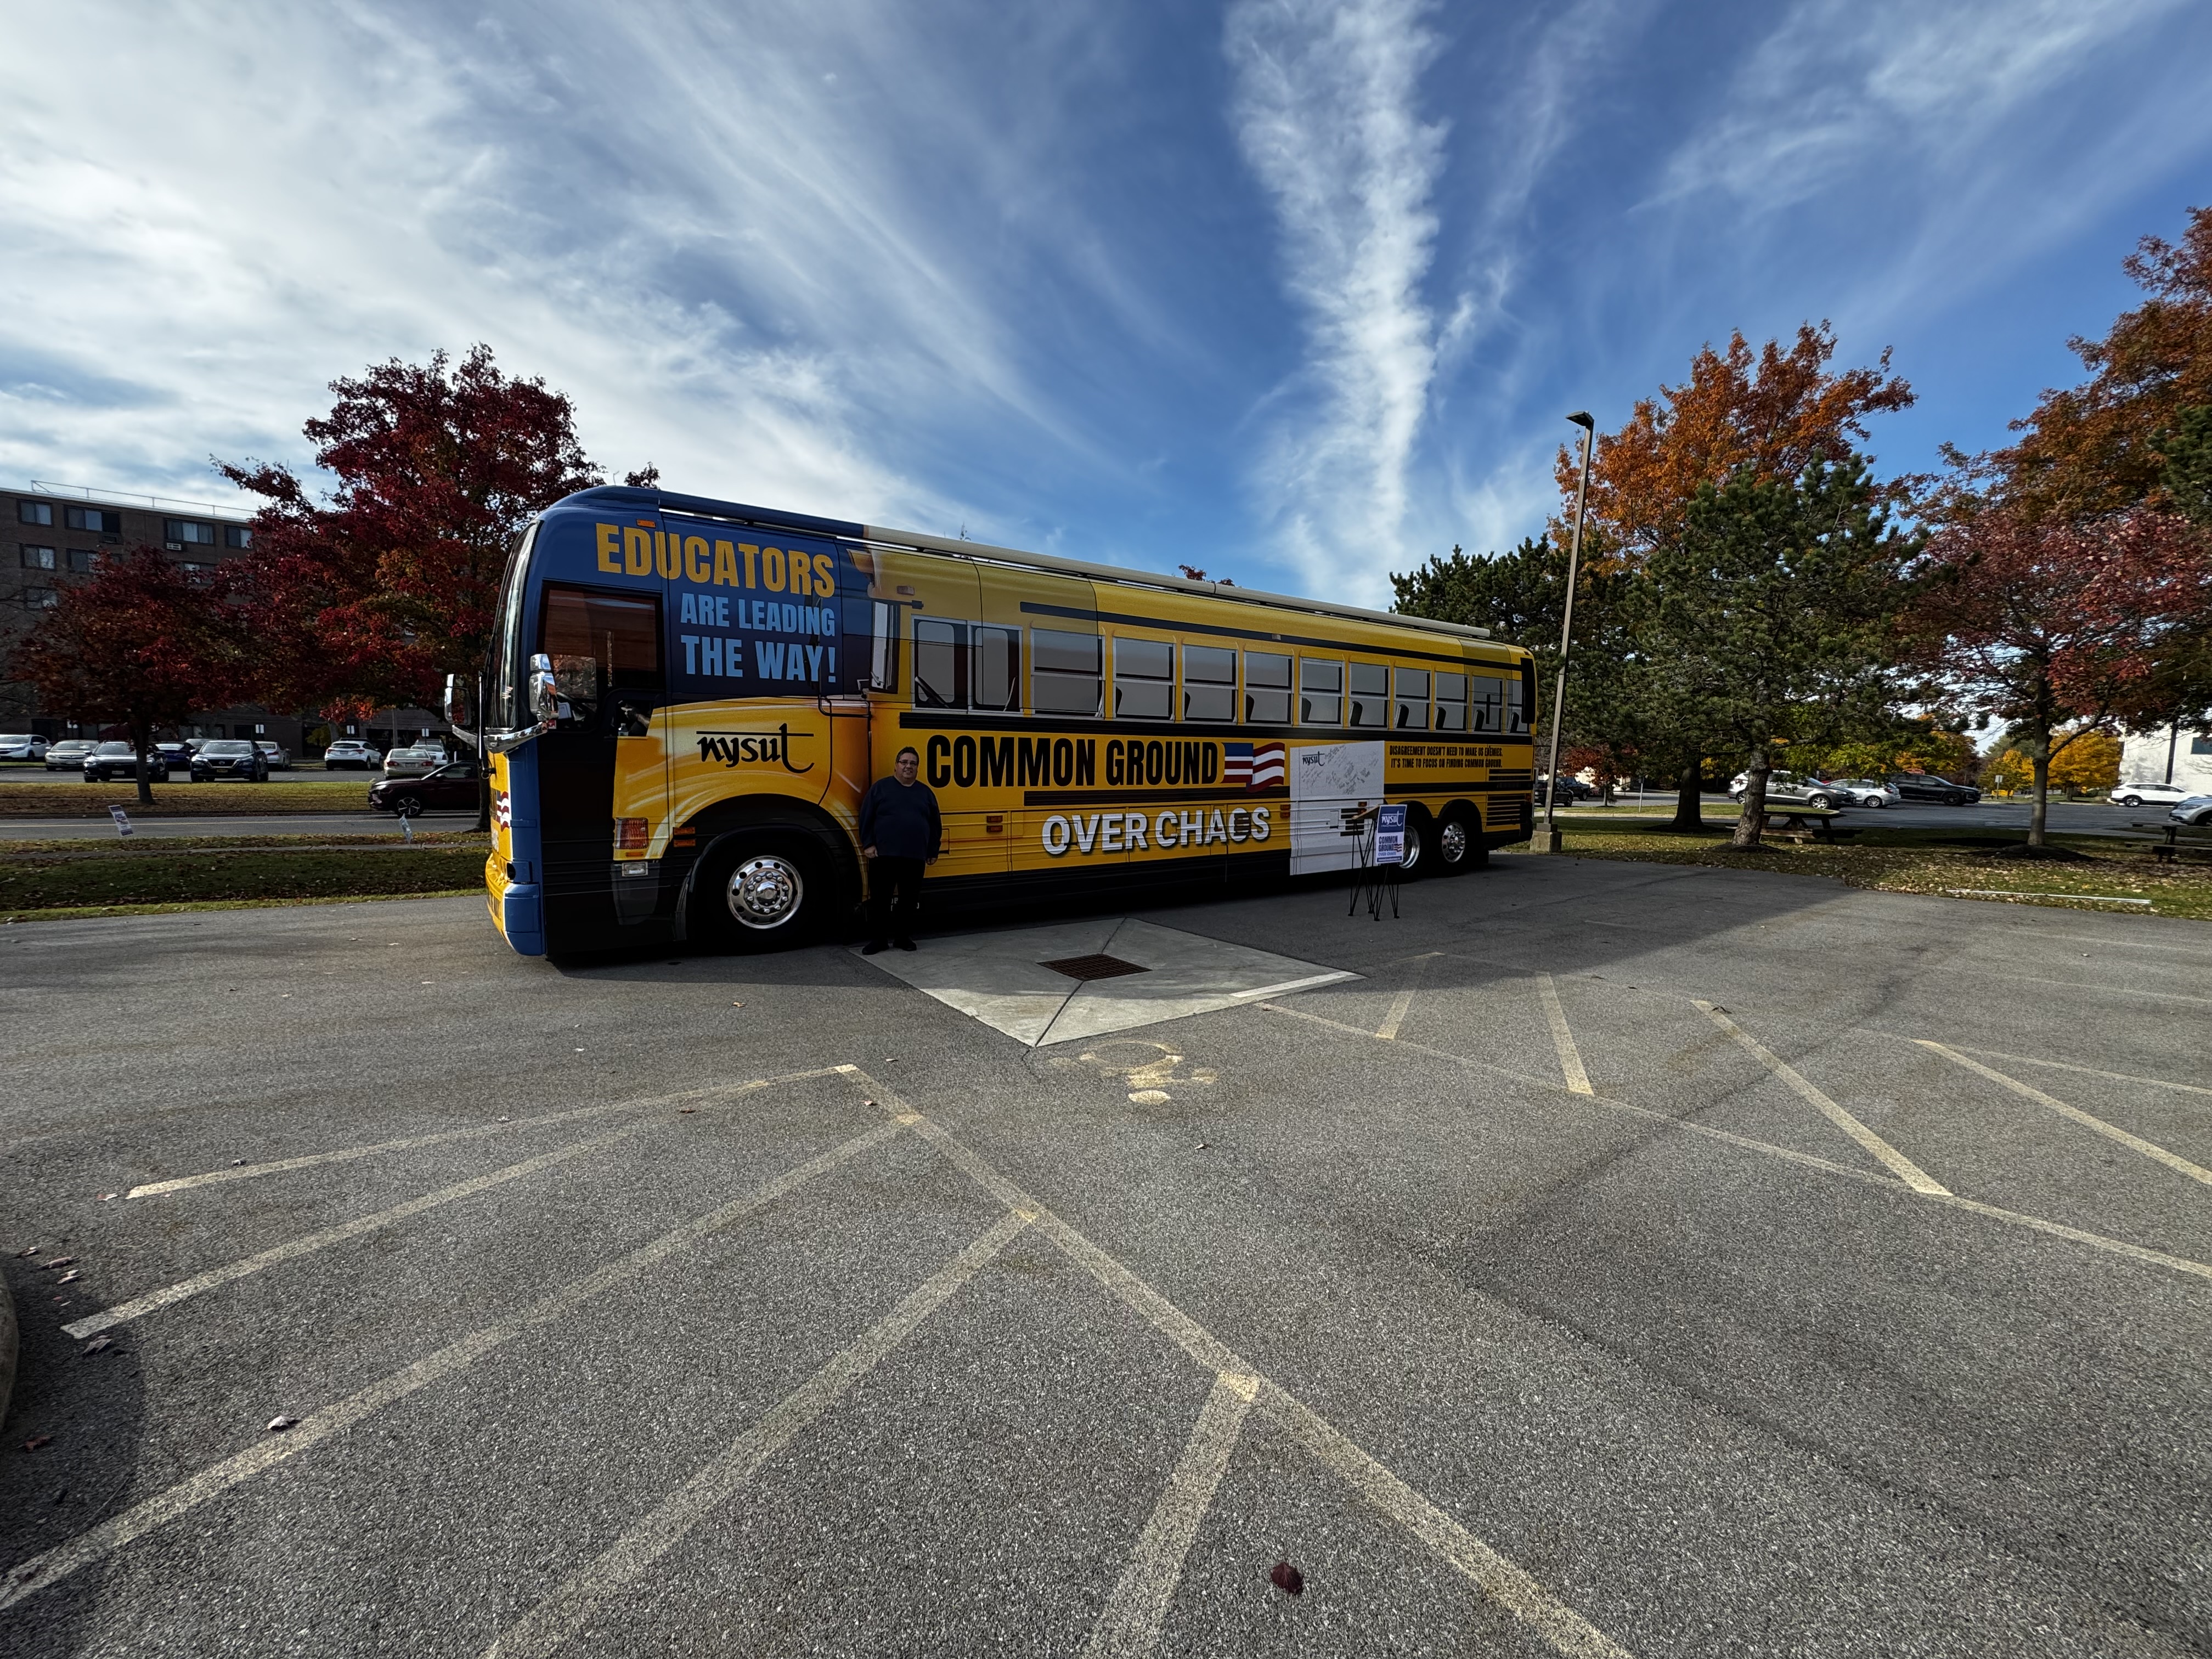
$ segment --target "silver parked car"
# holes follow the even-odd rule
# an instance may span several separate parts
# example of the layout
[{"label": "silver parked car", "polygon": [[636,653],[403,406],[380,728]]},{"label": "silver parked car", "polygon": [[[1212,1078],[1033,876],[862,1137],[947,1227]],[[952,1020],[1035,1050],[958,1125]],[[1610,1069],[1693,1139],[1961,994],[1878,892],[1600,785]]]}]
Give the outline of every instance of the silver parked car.
[{"label": "silver parked car", "polygon": [[1834,781],[1847,797],[1846,804],[1863,807],[1881,808],[1900,804],[1903,797],[1895,787],[1877,780],[1865,779],[1845,779]]},{"label": "silver parked car", "polygon": [[384,757],[383,770],[385,777],[419,777],[447,763],[447,757],[442,748],[419,744],[391,750]]},{"label": "silver parked car", "polygon": [[2212,826],[2212,794],[2200,794],[2185,798],[2174,805],[2168,813],[2169,819],[2182,825],[2200,828]]},{"label": "silver parked car", "polygon": [[254,744],[264,756],[269,771],[293,769],[290,755],[282,745],[272,740],[257,739]]},{"label": "silver parked car", "polygon": [[44,766],[48,771],[80,770],[84,758],[97,748],[97,741],[89,739],[64,739],[51,745],[46,751]]},{"label": "silver parked car", "polygon": [[0,761],[44,762],[49,749],[49,742],[43,735],[29,734],[0,734]]},{"label": "silver parked car", "polygon": [[[1768,775],[1765,800],[1771,808],[1802,805],[1823,809],[1836,808],[1849,805],[1844,786],[1820,777],[1777,769]],[[1741,801],[1748,784],[1748,773],[1737,775],[1729,784],[1730,799]]]}]

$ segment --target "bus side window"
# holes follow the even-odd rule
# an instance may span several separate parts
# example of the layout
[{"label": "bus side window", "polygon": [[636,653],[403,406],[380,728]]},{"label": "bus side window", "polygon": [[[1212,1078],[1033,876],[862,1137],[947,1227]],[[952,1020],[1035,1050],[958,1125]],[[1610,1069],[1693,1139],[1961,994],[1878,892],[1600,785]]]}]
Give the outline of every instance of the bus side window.
[{"label": "bus side window", "polygon": [[899,684],[898,659],[900,607],[886,601],[872,600],[869,690],[896,693]]},{"label": "bus side window", "polygon": [[1468,676],[1461,673],[1437,672],[1434,677],[1436,702],[1435,730],[1463,732],[1468,730]]},{"label": "bus side window", "polygon": [[1395,707],[1392,724],[1395,729],[1427,729],[1429,708],[1429,672],[1399,668],[1394,671],[1395,686]]},{"label": "bus side window", "polygon": [[1343,663],[1340,661],[1300,659],[1300,724],[1336,726],[1342,724]]},{"label": "bus side window", "polygon": [[1236,652],[1226,648],[1188,645],[1183,651],[1183,719],[1193,721],[1231,721],[1236,717]]},{"label": "bus side window", "polygon": [[588,725],[604,716],[611,720],[616,704],[631,702],[616,695],[626,691],[645,694],[647,707],[665,690],[659,635],[659,600],[550,585],[544,590],[541,623],[542,649],[550,657],[558,690],[579,721]]},{"label": "bus side window", "polygon": [[913,702],[916,708],[965,708],[968,704],[967,624],[917,617],[914,622],[915,656]]},{"label": "bus side window", "polygon": [[979,709],[1018,713],[1021,711],[1019,665],[1020,629],[978,624],[974,629],[972,674],[973,706]]},{"label": "bus side window", "polygon": [[1534,674],[1532,664],[1524,663],[1520,676],[1504,682],[1507,724],[1505,729],[1510,734],[1526,733],[1529,729],[1529,715],[1534,699]]},{"label": "bus side window", "polygon": [[1476,675],[1472,677],[1472,731],[1499,732],[1504,730],[1503,713],[1504,683],[1493,676]]},{"label": "bus side window", "polygon": [[1244,653],[1245,717],[1247,723],[1263,725],[1289,725],[1291,719],[1291,659],[1287,654],[1250,653]]},{"label": "bus side window", "polygon": [[1115,639],[1115,678],[1114,712],[1118,717],[1165,720],[1172,717],[1174,697],[1172,645],[1166,642],[1125,636]]},{"label": "bus side window", "polygon": [[1102,706],[1102,645],[1098,636],[1034,627],[1031,630],[1032,668],[1032,707],[1035,713],[1096,716]]},{"label": "bus side window", "polygon": [[1382,728],[1389,726],[1389,669],[1380,665],[1353,662],[1349,665],[1350,724],[1356,727]]}]

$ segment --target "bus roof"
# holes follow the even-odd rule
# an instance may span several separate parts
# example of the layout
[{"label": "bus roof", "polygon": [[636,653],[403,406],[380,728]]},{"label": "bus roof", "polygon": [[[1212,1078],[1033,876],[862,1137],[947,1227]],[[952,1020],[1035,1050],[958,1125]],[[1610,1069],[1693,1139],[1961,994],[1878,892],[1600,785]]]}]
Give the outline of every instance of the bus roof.
[{"label": "bus roof", "polygon": [[823,518],[664,491],[605,485],[571,495],[555,505],[642,506],[764,526],[776,526],[893,548],[907,548],[983,562],[1030,567],[1116,583],[1196,593],[1222,599],[1487,641],[1492,637],[1489,629],[1237,586],[1224,582],[1171,576],[883,526]]}]

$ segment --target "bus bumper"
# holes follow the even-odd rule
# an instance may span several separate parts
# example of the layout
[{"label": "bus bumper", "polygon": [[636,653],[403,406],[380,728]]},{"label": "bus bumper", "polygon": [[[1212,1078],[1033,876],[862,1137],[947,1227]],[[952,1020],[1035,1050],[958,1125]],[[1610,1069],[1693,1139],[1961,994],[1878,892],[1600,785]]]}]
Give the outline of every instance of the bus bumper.
[{"label": "bus bumper", "polygon": [[542,886],[535,883],[508,884],[501,896],[501,928],[509,945],[517,953],[527,956],[543,956],[545,951]]}]

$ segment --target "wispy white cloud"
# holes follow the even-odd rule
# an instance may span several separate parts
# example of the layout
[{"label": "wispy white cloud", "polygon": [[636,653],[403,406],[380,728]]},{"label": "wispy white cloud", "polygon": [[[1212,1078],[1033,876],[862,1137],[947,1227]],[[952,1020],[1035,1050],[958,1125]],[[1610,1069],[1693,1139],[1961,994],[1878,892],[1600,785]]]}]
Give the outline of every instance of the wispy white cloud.
[{"label": "wispy white cloud", "polygon": [[1438,47],[1421,0],[1240,0],[1227,16],[1225,46],[1236,80],[1233,118],[1242,150],[1268,194],[1279,227],[1282,280],[1306,319],[1304,364],[1267,416],[1270,440],[1255,481],[1285,556],[1314,589],[1376,602],[1387,596],[1386,568],[1407,507],[1408,471],[1436,365],[1435,322],[1422,293],[1438,226],[1431,199],[1442,165],[1443,126],[1419,116],[1419,82]]}]

